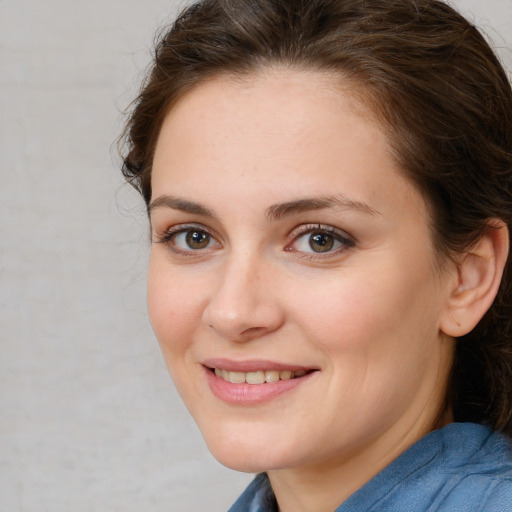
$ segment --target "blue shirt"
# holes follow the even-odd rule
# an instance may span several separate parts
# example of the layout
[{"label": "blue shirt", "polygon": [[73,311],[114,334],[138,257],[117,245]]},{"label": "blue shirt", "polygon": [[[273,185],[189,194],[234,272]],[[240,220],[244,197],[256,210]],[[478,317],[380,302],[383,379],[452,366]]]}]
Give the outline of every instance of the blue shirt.
[{"label": "blue shirt", "polygon": [[[402,454],[338,507],[335,512],[512,512],[512,444],[508,438],[482,425],[470,423],[453,423],[424,437]],[[263,473],[257,476],[228,512],[277,512],[277,505],[267,476]]]}]

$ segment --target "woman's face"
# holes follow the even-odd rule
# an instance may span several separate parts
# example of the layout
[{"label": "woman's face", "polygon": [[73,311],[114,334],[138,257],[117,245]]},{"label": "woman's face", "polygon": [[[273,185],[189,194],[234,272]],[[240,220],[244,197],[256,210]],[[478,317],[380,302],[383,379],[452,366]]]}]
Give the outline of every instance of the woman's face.
[{"label": "woman's face", "polygon": [[318,72],[270,70],[242,80],[222,76],[199,86],[183,98],[166,117],[157,143],[152,179],[151,223],[153,240],[150,261],[148,291],[150,319],[176,386],[215,456],[226,465],[246,472],[307,466],[319,468],[367,453],[383,458],[401,450],[433,427],[442,407],[454,342],[440,332],[440,322],[454,281],[451,273],[439,271],[432,246],[427,207],[418,191],[399,173],[384,132],[347,90],[343,92],[331,77]]}]

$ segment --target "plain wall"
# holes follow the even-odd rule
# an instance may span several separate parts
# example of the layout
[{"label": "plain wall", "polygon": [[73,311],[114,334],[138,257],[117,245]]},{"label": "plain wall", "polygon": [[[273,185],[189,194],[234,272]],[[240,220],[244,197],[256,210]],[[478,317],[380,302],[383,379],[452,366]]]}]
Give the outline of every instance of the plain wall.
[{"label": "plain wall", "polygon": [[[65,0],[0,0],[0,412],[0,512],[165,511],[225,511],[252,476],[226,470],[212,459],[172,385],[147,320],[145,300],[145,275],[148,245],[143,202],[121,180],[114,143],[122,127],[121,112],[133,98],[149,56],[154,30],[169,20],[183,3],[169,0],[91,0],[84,2]],[[461,0],[454,2],[491,36],[507,67],[512,70],[512,0]]]}]

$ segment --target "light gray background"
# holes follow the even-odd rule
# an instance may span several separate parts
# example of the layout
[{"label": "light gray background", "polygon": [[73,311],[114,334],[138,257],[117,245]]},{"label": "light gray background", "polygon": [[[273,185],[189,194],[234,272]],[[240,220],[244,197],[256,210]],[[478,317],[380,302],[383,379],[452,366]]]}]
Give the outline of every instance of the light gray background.
[{"label": "light gray background", "polygon": [[[138,197],[121,182],[116,153],[111,147],[122,126],[121,112],[133,98],[149,56],[154,30],[169,20],[184,3],[168,0],[0,0],[0,477],[0,512],[162,511],[170,512],[197,511],[224,512],[251,477],[229,471],[213,460],[173,388],[147,321],[145,302],[145,272],[148,246],[144,210]],[[512,0],[460,0],[453,2],[492,37],[507,67],[512,69]]]}]

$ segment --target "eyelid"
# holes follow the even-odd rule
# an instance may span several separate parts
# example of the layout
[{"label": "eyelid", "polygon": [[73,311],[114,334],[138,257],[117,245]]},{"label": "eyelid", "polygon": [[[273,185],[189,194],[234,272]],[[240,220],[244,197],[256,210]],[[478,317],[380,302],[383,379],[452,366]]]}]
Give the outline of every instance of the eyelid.
[{"label": "eyelid", "polygon": [[[289,235],[291,242],[287,246],[285,250],[291,251],[307,255],[308,258],[324,258],[337,254],[355,246],[356,242],[355,238],[344,231],[330,225],[315,223],[308,224],[303,224],[293,229]],[[292,249],[292,245],[301,237],[316,232],[324,233],[334,237],[339,242],[344,245],[331,251],[327,251],[324,253],[306,252]]]},{"label": "eyelid", "polygon": [[[344,231],[331,225],[316,223],[306,223],[298,226],[289,233],[288,237],[290,241],[285,247],[284,251],[294,252],[301,255],[306,258],[326,258],[330,256],[337,255],[356,245],[356,239]],[[218,235],[209,228],[199,223],[189,223],[177,224],[168,228],[161,234],[155,232],[153,242],[156,243],[167,245],[169,250],[178,255],[199,257],[209,250],[214,250],[221,246]],[[305,251],[293,248],[294,243],[301,237],[314,232],[324,233],[333,237],[342,246],[322,253]],[[177,235],[194,230],[201,231],[206,233],[216,242],[216,246],[202,249],[193,249],[187,250],[179,247],[173,244],[173,240]]]},{"label": "eyelid", "polygon": [[339,237],[344,240],[350,241],[354,243],[356,242],[355,237],[342,230],[331,225],[319,223],[307,223],[299,225],[290,232],[289,237],[293,239],[297,236],[313,232],[319,231],[331,234]]},{"label": "eyelid", "polygon": [[219,246],[221,245],[217,236],[212,230],[201,224],[197,223],[186,223],[174,225],[168,228],[161,234],[155,233],[156,240],[152,242],[167,245],[169,249],[174,253],[187,256],[189,255],[198,256],[208,250],[212,250],[212,247],[201,249],[195,249],[197,250],[190,249],[189,251],[179,248],[172,243],[174,237],[182,233],[195,230],[207,233],[217,244]]}]

